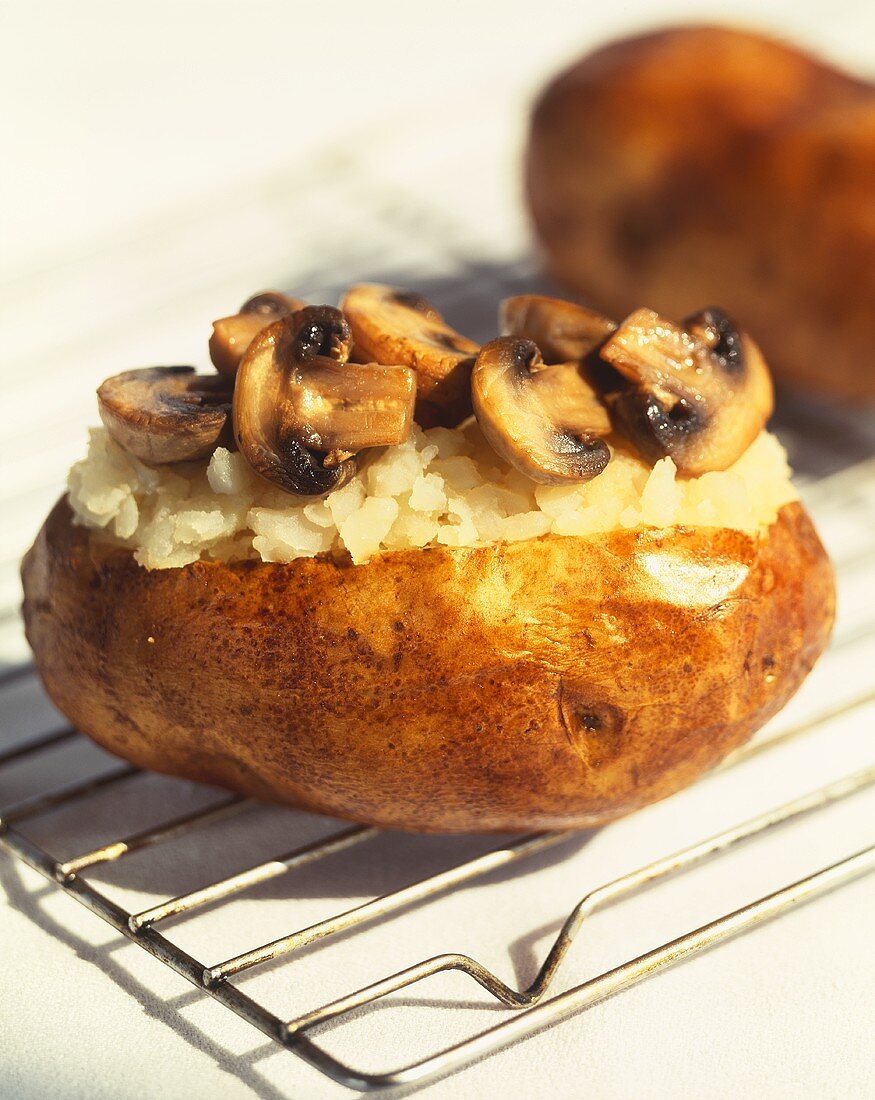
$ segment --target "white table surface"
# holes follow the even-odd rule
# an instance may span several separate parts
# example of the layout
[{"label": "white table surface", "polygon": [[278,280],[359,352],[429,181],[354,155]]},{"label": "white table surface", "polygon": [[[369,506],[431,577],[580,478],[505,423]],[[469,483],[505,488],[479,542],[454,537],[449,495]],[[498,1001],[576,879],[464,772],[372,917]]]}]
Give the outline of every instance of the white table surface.
[{"label": "white table surface", "polygon": [[[484,331],[502,293],[537,278],[518,196],[518,155],[527,104],[545,76],[585,47],[610,35],[679,16],[749,19],[871,70],[875,9],[866,1],[733,3],[457,3],[420,7],[407,3],[92,3],[35,3],[0,6],[3,171],[0,175],[0,356],[7,425],[0,489],[0,665],[14,666],[27,656],[18,621],[16,563],[82,448],[96,384],[108,373],[149,362],[205,362],[209,320],[229,312],[252,290],[272,284],[328,297],[348,281],[368,276],[409,283],[435,296],[454,320]],[[425,1090],[429,1096],[670,1097],[867,1097],[875,1094],[875,879],[864,879]],[[0,854],[0,1095],[12,1097],[339,1097],[347,1094],[169,972],[28,870]],[[594,835],[510,878],[489,880],[244,982],[290,1016],[433,953],[467,951],[515,983],[530,981],[562,919],[587,888],[870,762],[874,709],[870,704]],[[557,979],[561,990],[871,842],[875,803],[871,790],[598,916]],[[792,396],[781,428],[801,468],[803,488],[841,570],[837,643],[771,731],[787,728],[873,686],[875,474],[846,496],[842,480],[815,485],[817,478],[875,450],[875,418],[865,411],[817,410],[832,437],[821,445],[804,435],[812,407]],[[389,838],[355,856],[174,927],[178,940],[212,961],[403,883],[496,842]],[[440,978],[324,1036],[325,1046],[372,1069],[388,1068],[504,1018],[457,974]],[[301,816],[266,810],[247,824],[206,829],[192,845],[139,855],[95,877],[136,907],[281,851],[325,825]],[[71,810],[40,823],[47,841],[70,853],[202,802],[210,794],[194,785],[146,777],[84,814]],[[0,749],[59,721],[30,677],[2,690]],[[94,765],[97,752],[76,746],[0,779],[0,805]]]}]

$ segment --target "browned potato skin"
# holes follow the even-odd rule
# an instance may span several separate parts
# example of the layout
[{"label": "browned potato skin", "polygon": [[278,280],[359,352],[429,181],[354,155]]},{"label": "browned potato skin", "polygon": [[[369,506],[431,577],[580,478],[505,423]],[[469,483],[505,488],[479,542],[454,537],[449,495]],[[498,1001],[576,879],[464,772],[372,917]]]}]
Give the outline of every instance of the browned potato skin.
[{"label": "browned potato skin", "polygon": [[620,40],[584,58],[546,88],[533,114],[527,159],[527,188],[533,219],[553,274],[601,309],[619,318],[643,302],[668,316],[680,317],[710,301],[743,319],[778,377],[837,396],[875,398],[875,355],[872,350],[871,309],[875,294],[875,88],[772,39],[724,28],[686,27]]},{"label": "browned potato skin", "polygon": [[793,694],[825,646],[834,614],[832,570],[810,520],[799,505],[788,505],[762,539],[729,530],[620,531],[589,540],[555,537],[482,549],[391,552],[358,567],[328,559],[302,559],[291,564],[198,562],[183,568],[148,572],[85,529],[73,525],[67,503],[58,503],[24,562],[25,622],[40,674],[52,699],[74,724],[107,748],[139,765],[357,821],[420,831],[487,831],[594,826],[679,790],[742,743]]}]

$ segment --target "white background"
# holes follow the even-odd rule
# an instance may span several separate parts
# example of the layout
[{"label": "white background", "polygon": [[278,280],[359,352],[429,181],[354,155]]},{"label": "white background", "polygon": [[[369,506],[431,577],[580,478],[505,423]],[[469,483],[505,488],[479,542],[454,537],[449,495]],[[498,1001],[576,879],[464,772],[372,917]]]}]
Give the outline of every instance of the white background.
[{"label": "white background", "polygon": [[[871,72],[875,8],[866,0],[713,4],[560,2],[368,3],[7,3],[0,5],[0,150],[0,376],[7,419],[0,485],[0,603],[11,606],[17,594],[14,565],[82,447],[96,383],[109,372],[152,362],[204,362],[209,320],[232,311],[251,290],[305,277],[320,286],[397,267],[450,284],[459,266],[483,263],[486,294],[497,296],[504,266],[529,264],[527,228],[518,203],[518,155],[530,99],[547,76],[582,50],[614,34],[679,18],[748,20]],[[872,1095],[872,880],[848,888],[436,1087],[432,1095],[859,1097]],[[0,857],[7,900],[0,903],[0,1095],[16,1096],[345,1096],[140,954],[82,911]],[[870,761],[869,722],[834,723],[783,753],[780,767],[768,755],[601,833],[559,865],[546,864],[510,887],[484,886],[374,934],[364,958],[355,942],[304,960],[283,988],[288,1014],[438,950],[469,950],[511,978],[508,946],[528,931],[556,923],[588,886]],[[872,798],[851,802],[745,861],[734,855],[698,880],[604,917],[570,965],[566,986],[864,844]],[[338,1051],[372,1048],[379,1069],[499,1018],[424,1005],[373,1016]],[[230,934],[267,934],[298,925],[315,900],[279,894],[235,903]],[[871,647],[853,663],[836,656],[795,703],[797,720],[842,690],[852,694],[873,664]],[[1,713],[8,742],[53,721],[32,684],[23,684]],[[866,530],[825,504],[818,513],[837,556]],[[852,634],[871,607],[872,587],[855,574],[846,581],[845,625]],[[14,663],[25,655],[18,624],[8,616],[0,633],[0,659]],[[469,990],[448,979],[427,989],[427,996],[465,1000]],[[206,845],[194,878],[208,878],[217,854]],[[420,857],[409,850],[400,875],[414,878]],[[182,784],[174,796],[185,806],[203,796]],[[318,899],[336,908],[344,889],[336,884]],[[551,937],[544,930],[529,945],[540,958]],[[436,248],[442,217],[453,248]],[[510,956],[528,980],[526,950]],[[368,894],[360,875],[347,892]]]},{"label": "white background", "polygon": [[49,4],[32,2],[3,4],[3,111],[0,147],[4,150],[3,211],[11,224],[4,230],[3,277],[9,281],[97,248],[184,203],[203,200],[236,182],[256,183],[265,172],[296,161],[322,145],[354,146],[357,131],[377,120],[387,129],[422,104],[445,106],[443,141],[452,141],[454,116],[483,94],[514,116],[548,75],[587,47],[609,36],[681,18],[750,22],[871,70],[873,9],[865,0],[740,0],[702,4],[669,0],[599,3],[582,0],[447,0],[433,5],[388,0],[320,0],[316,2],[183,2]]}]

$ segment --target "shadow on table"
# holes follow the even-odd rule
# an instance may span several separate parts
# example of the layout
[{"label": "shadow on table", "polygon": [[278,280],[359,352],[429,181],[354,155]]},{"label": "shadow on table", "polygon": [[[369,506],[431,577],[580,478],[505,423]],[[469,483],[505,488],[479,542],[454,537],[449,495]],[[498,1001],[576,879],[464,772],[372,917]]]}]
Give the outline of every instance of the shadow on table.
[{"label": "shadow on table", "polygon": [[[267,1041],[242,1054],[231,1053],[183,1016],[181,1011],[189,1002],[190,996],[187,992],[167,1000],[159,999],[152,990],[132,976],[128,969],[113,958],[113,949],[128,942],[120,937],[116,944],[94,946],[72,932],[47,912],[42,903],[58,889],[50,883],[30,890],[24,883],[19,865],[12,858],[0,856],[0,882],[9,904],[29,918],[41,929],[84,961],[97,967],[125,993],[134,999],[145,1013],[172,1028],[195,1049],[211,1057],[221,1069],[237,1077],[263,1100],[288,1100],[288,1095],[275,1088],[255,1068],[258,1062],[278,1049],[273,1042]],[[46,982],[53,980],[47,971]],[[40,966],[40,960],[34,960],[34,966]]]}]

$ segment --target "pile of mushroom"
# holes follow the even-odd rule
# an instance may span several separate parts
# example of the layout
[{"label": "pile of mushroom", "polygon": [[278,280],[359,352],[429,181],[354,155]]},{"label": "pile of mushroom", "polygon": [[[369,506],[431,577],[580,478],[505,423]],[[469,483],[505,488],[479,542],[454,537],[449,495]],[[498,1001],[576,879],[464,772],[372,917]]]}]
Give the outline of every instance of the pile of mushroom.
[{"label": "pile of mushroom", "polygon": [[364,283],[349,289],[339,308],[310,305],[272,290],[255,295],[234,315],[215,321],[208,347],[216,374],[198,374],[193,367],[158,367],[124,372],[105,381],[97,391],[101,418],[114,440],[144,463],[156,465],[205,459],[219,446],[236,446],[257,475],[296,497],[324,496],[350,481],[367,451],[403,443],[414,425],[455,427],[473,412],[488,443],[507,463],[542,485],[585,482],[599,475],[611,460],[610,439],[625,439],[648,463],[670,456],[681,475],[694,476],[731,466],[755,439],[773,410],[771,378],[759,349],[720,309],[708,308],[676,324],[647,309],[638,309],[618,325],[583,306],[540,295],[519,295],[501,303],[501,336],[481,346],[451,328],[436,309],[417,293]]}]

